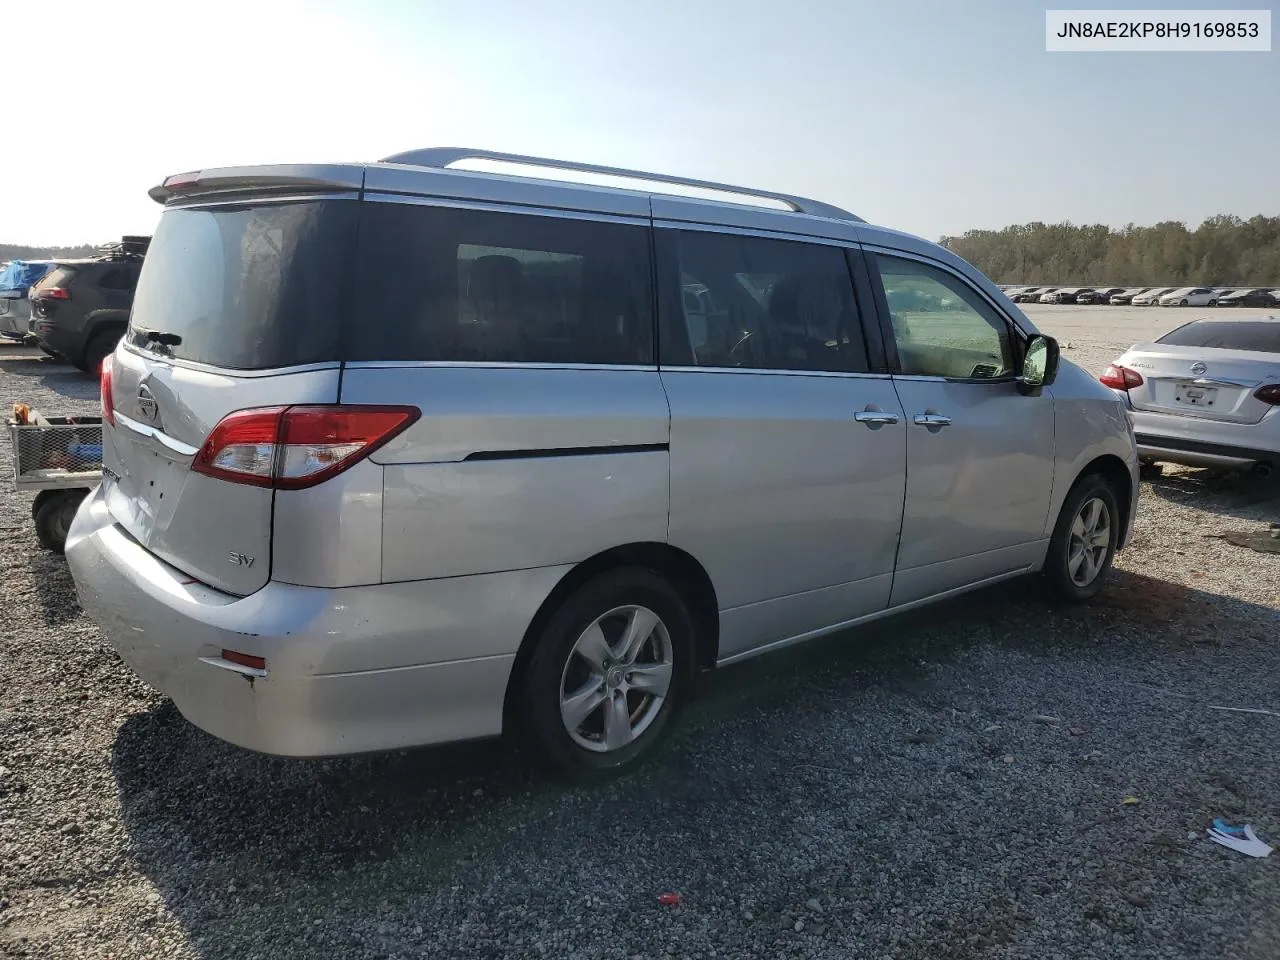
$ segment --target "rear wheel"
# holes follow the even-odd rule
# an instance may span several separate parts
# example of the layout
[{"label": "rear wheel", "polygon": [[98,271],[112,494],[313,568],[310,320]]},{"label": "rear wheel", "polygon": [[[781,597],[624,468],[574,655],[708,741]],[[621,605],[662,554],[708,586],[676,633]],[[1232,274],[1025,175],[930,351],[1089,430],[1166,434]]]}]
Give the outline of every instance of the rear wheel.
[{"label": "rear wheel", "polygon": [[1188,306],[1188,300],[1184,298],[1180,302],[1180,306],[1184,307]]},{"label": "rear wheel", "polygon": [[77,368],[85,372],[97,375],[100,371],[103,360],[112,353],[123,335],[124,330],[116,328],[112,329],[101,330],[93,334],[85,347],[81,362],[76,364]]},{"label": "rear wheel", "polygon": [[37,537],[42,546],[55,553],[63,553],[69,529],[80,504],[86,496],[87,490],[43,490],[37,496],[32,508]]},{"label": "rear wheel", "polygon": [[1066,498],[1052,536],[1043,572],[1046,583],[1055,599],[1071,602],[1082,602],[1093,598],[1101,589],[1112,563],[1120,531],[1120,514],[1114,490],[1104,477],[1098,474],[1090,474],[1077,481]]},{"label": "rear wheel", "polygon": [[632,566],[603,574],[578,588],[549,619],[538,637],[520,687],[522,732],[540,761],[562,776],[579,781],[601,780],[628,772],[653,753],[664,738],[690,687],[694,658],[694,621],[687,605],[678,592],[656,571]]}]

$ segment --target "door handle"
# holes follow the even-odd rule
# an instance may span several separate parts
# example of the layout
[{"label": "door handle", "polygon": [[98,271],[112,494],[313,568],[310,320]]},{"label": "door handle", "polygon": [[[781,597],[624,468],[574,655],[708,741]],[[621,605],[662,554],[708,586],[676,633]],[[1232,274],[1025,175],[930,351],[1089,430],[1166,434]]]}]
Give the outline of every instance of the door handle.
[{"label": "door handle", "polygon": [[930,428],[938,428],[950,425],[952,421],[950,417],[944,415],[933,413],[915,414],[912,421],[916,424]]},{"label": "door handle", "polygon": [[900,418],[896,413],[876,410],[864,410],[854,413],[854,420],[865,424],[869,427],[876,428],[885,425],[897,424]]}]

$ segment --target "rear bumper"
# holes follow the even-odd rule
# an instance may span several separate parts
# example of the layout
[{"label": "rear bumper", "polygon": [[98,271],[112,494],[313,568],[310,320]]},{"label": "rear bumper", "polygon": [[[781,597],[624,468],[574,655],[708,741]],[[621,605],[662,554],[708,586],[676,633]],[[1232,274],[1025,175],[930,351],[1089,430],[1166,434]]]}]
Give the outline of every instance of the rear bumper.
[{"label": "rear bumper", "polygon": [[1271,412],[1257,424],[1239,424],[1147,411],[1129,410],[1141,458],[1196,466],[1219,467],[1248,467],[1257,463],[1280,464],[1280,417]]},{"label": "rear bumper", "polygon": [[[155,557],[112,522],[99,489],[85,499],[68,536],[65,552],[84,608],[129,666],[153,687],[170,697],[188,720],[217,737],[259,752],[292,756],[329,756],[499,735],[507,683],[517,649],[536,610],[566,568],[550,568],[430,581],[325,589],[272,582],[249,597],[234,597],[199,583]],[[241,671],[221,658],[223,649],[266,658],[266,672]]]}]

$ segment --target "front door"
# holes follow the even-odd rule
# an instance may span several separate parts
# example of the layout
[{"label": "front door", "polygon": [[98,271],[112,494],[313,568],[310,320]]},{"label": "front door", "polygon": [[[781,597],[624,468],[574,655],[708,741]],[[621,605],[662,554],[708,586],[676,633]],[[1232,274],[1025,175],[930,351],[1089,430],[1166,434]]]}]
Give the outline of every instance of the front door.
[{"label": "front door", "polygon": [[720,657],[725,658],[883,610],[888,602],[903,505],[907,428],[890,376],[871,370],[844,248],[754,236],[658,227],[659,276],[676,289],[663,291],[662,379],[671,407],[671,503],[669,541],[699,560],[712,579],[721,615]]},{"label": "front door", "polygon": [[979,291],[952,270],[914,258],[878,253],[868,256],[873,279],[881,282],[898,360],[894,381],[905,415],[907,439],[906,501],[891,604],[900,605],[1034,566],[1042,558],[1053,474],[1054,440],[1053,399],[1048,393],[1036,397],[1020,395],[1015,383],[1022,352],[1021,335]]}]

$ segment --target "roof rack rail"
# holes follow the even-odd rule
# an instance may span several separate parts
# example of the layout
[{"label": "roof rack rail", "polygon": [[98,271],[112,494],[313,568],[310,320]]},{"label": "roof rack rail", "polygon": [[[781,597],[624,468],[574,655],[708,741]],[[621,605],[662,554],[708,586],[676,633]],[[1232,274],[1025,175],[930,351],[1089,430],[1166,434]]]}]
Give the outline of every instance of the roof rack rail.
[{"label": "roof rack rail", "polygon": [[564,170],[676,185],[782,202],[796,212],[819,217],[865,223],[862,218],[838,207],[804,197],[707,181],[613,167],[504,153],[471,148],[436,147],[401,152],[385,158],[379,162],[438,168],[445,168],[459,161],[477,159]]},{"label": "roof rack rail", "polygon": [[114,241],[97,245],[95,249],[99,257],[105,259],[125,259],[144,258],[151,240],[151,236],[129,235],[124,235],[120,241]]}]

